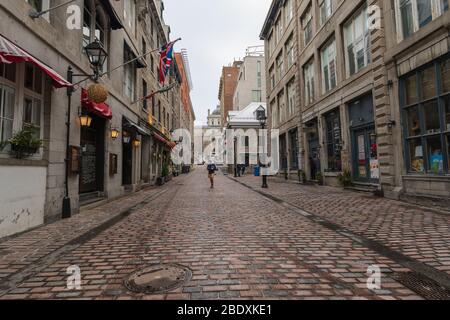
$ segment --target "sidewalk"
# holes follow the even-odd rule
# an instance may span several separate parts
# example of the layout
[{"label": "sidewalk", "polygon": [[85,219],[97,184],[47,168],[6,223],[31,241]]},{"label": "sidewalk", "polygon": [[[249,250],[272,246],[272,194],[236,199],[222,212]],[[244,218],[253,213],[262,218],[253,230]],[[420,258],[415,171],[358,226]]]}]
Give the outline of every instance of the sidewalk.
[{"label": "sidewalk", "polygon": [[377,241],[391,249],[417,260],[440,271],[450,274],[450,214],[444,212],[440,213],[434,209],[430,210],[400,201],[396,201],[332,187],[312,185],[302,185],[286,181],[281,178],[268,178],[269,189],[261,189],[261,178],[247,175],[236,180],[256,190],[261,191],[297,207],[305,211],[328,220],[359,235]]},{"label": "sidewalk", "polygon": [[0,239],[0,281],[7,279],[13,274],[32,264],[36,261],[52,253],[97,228],[107,228],[108,223],[113,223],[124,217],[138,205],[146,202],[164,192],[166,188],[158,188],[152,187],[115,200],[106,204],[90,210],[83,211],[79,214],[75,215],[69,219],[59,220],[53,223],[40,226],[32,230],[16,236]]}]

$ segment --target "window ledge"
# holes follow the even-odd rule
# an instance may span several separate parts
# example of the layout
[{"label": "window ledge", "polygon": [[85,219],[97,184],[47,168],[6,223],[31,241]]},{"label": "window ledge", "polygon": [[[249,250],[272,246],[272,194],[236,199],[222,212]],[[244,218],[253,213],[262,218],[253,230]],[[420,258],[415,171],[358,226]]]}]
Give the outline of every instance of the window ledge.
[{"label": "window ledge", "polygon": [[34,160],[26,159],[6,158],[0,158],[0,166],[13,166],[34,167],[47,167],[48,165],[48,161],[46,160]]},{"label": "window ledge", "polygon": [[404,175],[401,177],[405,180],[407,180],[414,181],[412,180],[419,181],[423,181],[425,180],[439,182],[439,181],[444,182],[450,182],[450,175],[440,175],[424,174],[418,175],[420,174],[406,174],[408,175]]}]

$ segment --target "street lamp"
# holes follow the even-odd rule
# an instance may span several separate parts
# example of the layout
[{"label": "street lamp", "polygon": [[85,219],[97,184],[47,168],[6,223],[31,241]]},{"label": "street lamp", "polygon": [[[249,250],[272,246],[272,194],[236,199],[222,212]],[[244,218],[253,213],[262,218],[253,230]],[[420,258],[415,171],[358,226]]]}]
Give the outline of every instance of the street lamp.
[{"label": "street lamp", "polygon": [[106,51],[98,40],[95,41],[89,44],[84,48],[87,55],[92,68],[93,68],[94,72],[93,79],[97,81],[100,75],[100,70],[102,70],[108,55]]},{"label": "street lamp", "polygon": [[[256,117],[260,124],[263,131],[265,130],[265,128],[267,121],[266,111],[264,107],[261,105],[256,111]],[[262,188],[264,188],[264,189],[268,188],[267,180],[267,176],[264,174],[262,174]],[[263,165],[261,161],[261,156],[259,156],[260,169],[261,168],[263,167]],[[264,142],[265,144],[265,139]]]},{"label": "street lamp", "polygon": [[[62,212],[62,219],[71,218],[71,200],[69,194],[69,183],[70,147],[70,135],[71,121],[72,95],[74,91],[74,87],[67,88],[68,104],[67,120],[66,125],[67,129],[66,138],[66,148],[65,171],[65,195],[63,199]],[[94,81],[97,81],[100,77],[100,70],[103,70],[103,66],[108,56],[106,51],[98,41],[96,41],[84,47],[94,73],[93,75],[89,75],[88,78],[90,78]],[[74,74],[72,67],[69,66],[67,74],[67,78],[68,82],[73,83],[74,77],[86,77],[86,74]],[[89,123],[89,118],[80,119],[80,123],[85,119]]]}]

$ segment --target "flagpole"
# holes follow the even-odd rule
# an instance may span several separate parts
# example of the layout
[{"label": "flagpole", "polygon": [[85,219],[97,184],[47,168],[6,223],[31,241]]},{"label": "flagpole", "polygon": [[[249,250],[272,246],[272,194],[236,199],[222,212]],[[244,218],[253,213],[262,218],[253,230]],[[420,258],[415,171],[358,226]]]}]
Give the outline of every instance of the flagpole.
[{"label": "flagpole", "polygon": [[[103,77],[105,75],[109,73],[111,73],[129,64],[147,56],[150,54],[160,50],[162,48],[158,48],[153,50],[152,50],[142,55],[137,57],[122,64],[106,72],[99,74],[99,77]],[[75,86],[91,78],[90,77],[89,75],[88,77],[78,82],[73,84],[73,86]],[[182,40],[182,38],[179,38],[174,41],[170,42],[165,45],[167,45],[171,43],[175,43],[178,41]]]}]

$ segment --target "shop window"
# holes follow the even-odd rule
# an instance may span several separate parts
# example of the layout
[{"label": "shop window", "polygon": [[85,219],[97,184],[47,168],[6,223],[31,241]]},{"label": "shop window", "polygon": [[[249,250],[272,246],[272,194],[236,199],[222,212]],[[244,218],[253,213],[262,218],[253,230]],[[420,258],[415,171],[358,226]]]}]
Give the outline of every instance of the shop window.
[{"label": "shop window", "polygon": [[293,130],[289,132],[290,146],[291,151],[290,156],[290,168],[293,169],[298,169],[298,132],[297,130]]},{"label": "shop window", "polygon": [[421,81],[422,93],[423,95],[422,100],[427,100],[436,97],[437,93],[436,88],[436,78],[435,69],[433,65],[432,67],[425,69],[421,74]]},{"label": "shop window", "polygon": [[406,105],[409,105],[417,103],[419,99],[418,95],[417,86],[417,77],[415,73],[414,75],[409,77],[405,80],[406,100]]},{"label": "shop window", "polygon": [[416,139],[408,140],[409,157],[410,155],[409,159],[411,167],[411,172],[416,173],[423,173],[424,171],[424,154],[423,149],[422,142],[420,138]]},{"label": "shop window", "polygon": [[442,174],[444,171],[443,163],[444,163],[443,157],[443,153],[441,141],[441,136],[433,136],[426,139],[427,145],[428,164],[427,167],[428,171],[435,174]]},{"label": "shop window", "polygon": [[421,133],[420,119],[419,116],[418,106],[413,106],[415,107],[411,107],[406,110],[407,115],[407,119],[408,135],[410,137],[419,136]]},{"label": "shop window", "polygon": [[341,154],[341,131],[339,111],[337,110],[330,113],[325,116],[327,145],[327,153],[328,171],[342,171]]},{"label": "shop window", "polygon": [[[447,155],[450,155],[450,134],[448,135],[447,136]],[[449,168],[450,168],[450,156],[449,156],[447,161],[449,162],[447,163]]]},{"label": "shop window", "polygon": [[439,109],[437,100],[433,100],[435,101],[428,102],[423,105],[425,122],[426,133],[429,134],[439,133],[440,131],[440,124]]},{"label": "shop window", "polygon": [[[447,80],[442,77],[447,75],[450,58],[438,60],[421,70],[406,78],[401,80],[405,89],[403,93],[404,103],[404,117],[407,154],[409,154],[408,165],[408,171],[415,173],[444,174],[449,173],[449,161],[450,155],[447,150],[448,138],[448,132],[450,132],[450,96],[446,90]],[[415,87],[416,82],[421,84]],[[414,94],[413,87],[417,88]],[[410,106],[411,103],[416,103],[416,105]],[[441,72],[433,72],[436,70],[441,70]],[[442,86],[436,86],[439,82]]]},{"label": "shop window", "polygon": [[445,130],[450,132],[450,95],[446,97],[445,97],[443,101],[444,101],[445,111]]},{"label": "shop window", "polygon": [[442,93],[446,93],[450,92],[450,59],[448,59],[448,60],[442,63],[441,66],[440,71],[441,69],[441,89]]}]

